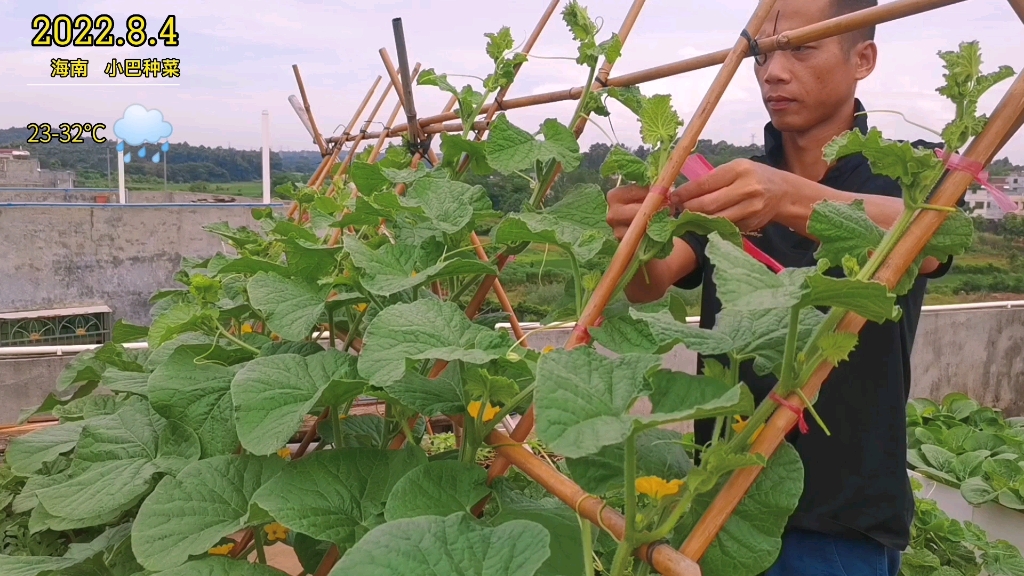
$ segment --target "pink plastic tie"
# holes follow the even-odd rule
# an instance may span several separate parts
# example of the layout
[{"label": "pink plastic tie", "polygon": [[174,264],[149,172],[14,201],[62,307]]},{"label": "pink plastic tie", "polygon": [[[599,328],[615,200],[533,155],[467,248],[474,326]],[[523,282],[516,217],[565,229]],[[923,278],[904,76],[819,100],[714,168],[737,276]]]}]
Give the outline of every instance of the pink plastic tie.
[{"label": "pink plastic tie", "polygon": [[972,176],[974,180],[991,194],[995,202],[1005,214],[1014,213],[1018,210],[1018,206],[1002,191],[990,183],[989,174],[982,163],[944,150],[937,150],[936,154],[945,161],[948,169],[967,173]]},{"label": "pink plastic tie", "polygon": [[[697,181],[711,173],[714,169],[710,162],[700,154],[693,153],[689,156],[685,162],[681,170],[682,175],[691,181]],[[746,238],[743,238],[743,245],[746,252],[760,262],[769,268],[773,272],[777,274],[783,271],[784,267],[771,257],[755,246]]]},{"label": "pink plastic tie", "polygon": [[807,434],[811,431],[806,421],[803,408],[796,404],[785,399],[773,392],[769,393],[769,399],[792,412],[798,417],[798,428],[802,434]]}]

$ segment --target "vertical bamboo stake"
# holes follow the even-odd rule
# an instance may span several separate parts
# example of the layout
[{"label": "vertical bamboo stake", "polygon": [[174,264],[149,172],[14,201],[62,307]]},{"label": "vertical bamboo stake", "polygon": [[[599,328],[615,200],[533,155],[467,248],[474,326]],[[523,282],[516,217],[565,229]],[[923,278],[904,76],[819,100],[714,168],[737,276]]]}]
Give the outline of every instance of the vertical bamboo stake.
[{"label": "vertical bamboo stake", "polygon": [[[524,442],[533,429],[535,417],[534,408],[532,404],[511,432],[510,437],[517,442]],[[634,0],[619,30],[619,36],[624,45],[645,3],[645,0]],[[489,290],[494,284],[496,277],[488,276],[483,280],[467,310],[467,314],[475,315],[484,301]],[[509,462],[500,456],[493,461],[488,471],[488,482],[492,481],[496,478],[505,474],[509,468]],[[594,86],[600,88],[606,81],[611,71],[613,64],[606,60],[595,77]],[[578,118],[573,128],[576,139],[580,137],[588,122],[586,118]],[[499,272],[508,261],[508,257],[501,257],[498,262]],[[556,167],[555,177],[551,181],[551,186],[561,171],[561,166]]]},{"label": "vertical bamboo stake", "polygon": [[423,141],[423,133],[419,128],[413,93],[412,77],[410,71],[404,30],[401,17],[392,20],[398,58],[402,90],[404,97],[404,107],[409,125],[411,126],[410,135],[412,142],[419,143]]},{"label": "vertical bamboo stake", "polygon": [[317,146],[323,156],[327,154],[327,146],[321,133],[319,130],[312,112],[310,104],[299,69],[298,65],[294,64],[292,67],[298,86],[305,111],[314,135],[314,142]]},{"label": "vertical bamboo stake", "polygon": [[[684,555],[696,561],[701,558],[760,474],[762,468],[754,466],[736,471],[710,505],[681,548]],[[1018,76],[993,113],[986,128],[970,145],[964,155],[968,159],[986,164],[990,163],[1019,118],[1024,114],[1024,72]],[[884,283],[892,290],[946,218],[947,213],[935,210],[922,210],[876,274],[874,280]],[[785,435],[797,424],[797,415],[787,410],[776,410],[751,448],[751,452],[770,457],[784,441]],[[971,175],[961,171],[952,171],[945,177],[930,203],[937,206],[954,207],[974,180]],[[822,362],[803,388],[805,397],[814,398],[833,368],[828,362]],[[852,313],[847,313],[837,327],[838,332],[859,333],[867,321]],[[803,406],[799,397],[794,394],[788,399],[799,406]]]}]

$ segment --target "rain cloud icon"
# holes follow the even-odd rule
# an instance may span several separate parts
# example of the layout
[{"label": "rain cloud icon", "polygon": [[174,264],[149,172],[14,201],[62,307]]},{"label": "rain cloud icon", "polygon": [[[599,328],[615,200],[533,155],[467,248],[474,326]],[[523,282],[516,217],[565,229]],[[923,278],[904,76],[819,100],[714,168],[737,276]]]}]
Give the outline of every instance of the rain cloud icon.
[{"label": "rain cloud icon", "polygon": [[149,110],[142,105],[134,104],[126,109],[122,118],[116,121],[113,128],[115,135],[130,146],[138,146],[146,143],[157,144],[160,140],[168,138],[171,134],[173,129],[171,124],[165,121],[161,112],[155,109]]}]

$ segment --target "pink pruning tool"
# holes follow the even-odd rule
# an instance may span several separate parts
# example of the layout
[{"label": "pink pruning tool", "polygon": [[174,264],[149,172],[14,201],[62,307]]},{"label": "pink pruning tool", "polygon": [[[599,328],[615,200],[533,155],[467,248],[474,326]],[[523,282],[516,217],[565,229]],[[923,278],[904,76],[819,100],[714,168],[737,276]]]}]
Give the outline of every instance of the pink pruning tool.
[{"label": "pink pruning tool", "polygon": [[[689,180],[694,181],[698,180],[706,176],[714,170],[714,167],[700,154],[695,153],[690,155],[684,164],[681,170],[681,174]],[[776,274],[781,272],[785,268],[768,255],[751,243],[747,238],[742,238],[744,250],[751,256],[766,266]]]}]

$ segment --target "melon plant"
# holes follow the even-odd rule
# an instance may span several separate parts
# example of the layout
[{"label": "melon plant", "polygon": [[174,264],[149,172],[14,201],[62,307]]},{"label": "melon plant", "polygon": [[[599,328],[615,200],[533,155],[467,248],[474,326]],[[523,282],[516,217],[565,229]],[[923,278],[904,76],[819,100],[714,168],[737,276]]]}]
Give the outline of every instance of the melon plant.
[{"label": "melon plant", "polygon": [[[57,574],[262,576],[280,573],[265,565],[267,544],[284,541],[312,574],[328,555],[339,559],[330,574],[544,575],[645,573],[630,553],[645,542],[683,539],[730,471],[756,464],[768,467],[701,562],[706,575],[755,575],[771,565],[779,550],[781,532],[802,491],[802,466],[793,447],[783,447],[768,463],[746,451],[773,406],[756,406],[736,367],[743,359],[779,376],[778,394],[795,392],[821,360],[840,363],[856,345],[856,335],[835,333],[837,310],[850,310],[879,323],[899,317],[894,294],[870,279],[878,263],[906,229],[907,216],[889,233],[870,223],[859,204],[822,203],[810,222],[821,243],[819,267],[772,273],[743,252],[740,233],[730,222],[693,213],[659,213],[648,231],[641,260],[662,257],[675,236],[688,232],[706,234],[724,309],[714,331],[688,326],[676,300],[631,310],[620,296],[591,336],[616,356],[601,355],[593,345],[541,353],[466,312],[470,293],[507,258],[535,242],[560,247],[572,262],[571,314],[579,314],[589,298],[587,278],[616,247],[601,188],[581,185],[550,206],[544,196],[556,174],[580,165],[579,144],[567,125],[550,118],[531,132],[498,115],[484,141],[472,140],[470,126],[489,96],[512,81],[511,68],[523,61],[507,28],[488,36],[487,53],[495,68],[480,89],[456,88],[444,74],[425,70],[418,81],[456,94],[466,131],[441,138],[441,163],[413,168],[411,151],[395,146],[380,160],[364,155],[322,188],[282,189],[301,206],[299,224],[268,209],[253,211],[259,229],[216,224],[206,229],[232,246],[232,253],[184,261],[176,279],[182,286],[154,294],[150,327],[117,323],[112,342],[75,357],[57,380],[57,392],[31,413],[50,412],[61,422],[12,441],[0,479],[0,500],[36,537],[60,540],[48,555],[0,555],[0,574],[22,576]],[[617,543],[519,472],[489,484],[480,458],[485,438],[508,415],[535,405],[540,449],[559,471],[626,514],[626,538]],[[920,209],[945,168],[939,156],[870,134],[847,133],[825,149],[828,159],[859,152],[904,187],[909,215]],[[682,122],[666,96],[646,97],[634,88],[610,93],[638,114],[643,138],[660,150],[645,163],[613,152],[608,171],[644,183],[660,168]],[[947,93],[959,106],[948,133],[973,136],[985,123],[975,110],[981,92],[1006,74],[981,76],[975,43],[947,55]],[[614,36],[599,43],[599,27],[575,1],[562,14],[579,46],[579,61],[593,80],[599,58],[616,59],[622,43]],[[494,212],[485,188],[462,180],[495,172],[528,178],[535,192],[518,213]],[[962,252],[972,239],[971,220],[953,211],[925,253],[942,259]],[[730,365],[708,362],[701,376],[662,369],[663,355],[679,343],[704,354],[726,354]],[[427,418],[448,415],[462,427],[457,447],[428,450]],[[716,419],[715,440],[694,448],[667,425],[701,418]],[[325,416],[317,425],[320,441],[299,459],[289,448],[307,415]],[[606,111],[604,96],[586,92],[574,116]],[[383,404],[380,414],[350,415],[354,403],[367,397]],[[488,231],[487,261],[475,255],[469,236]],[[236,549],[228,536],[251,530],[250,549]],[[648,415],[631,410],[645,396],[654,407]],[[824,274],[840,265],[845,277]],[[951,152],[965,143],[949,137]],[[145,340],[146,350],[124,345]],[[328,241],[340,228],[341,243]]]}]

